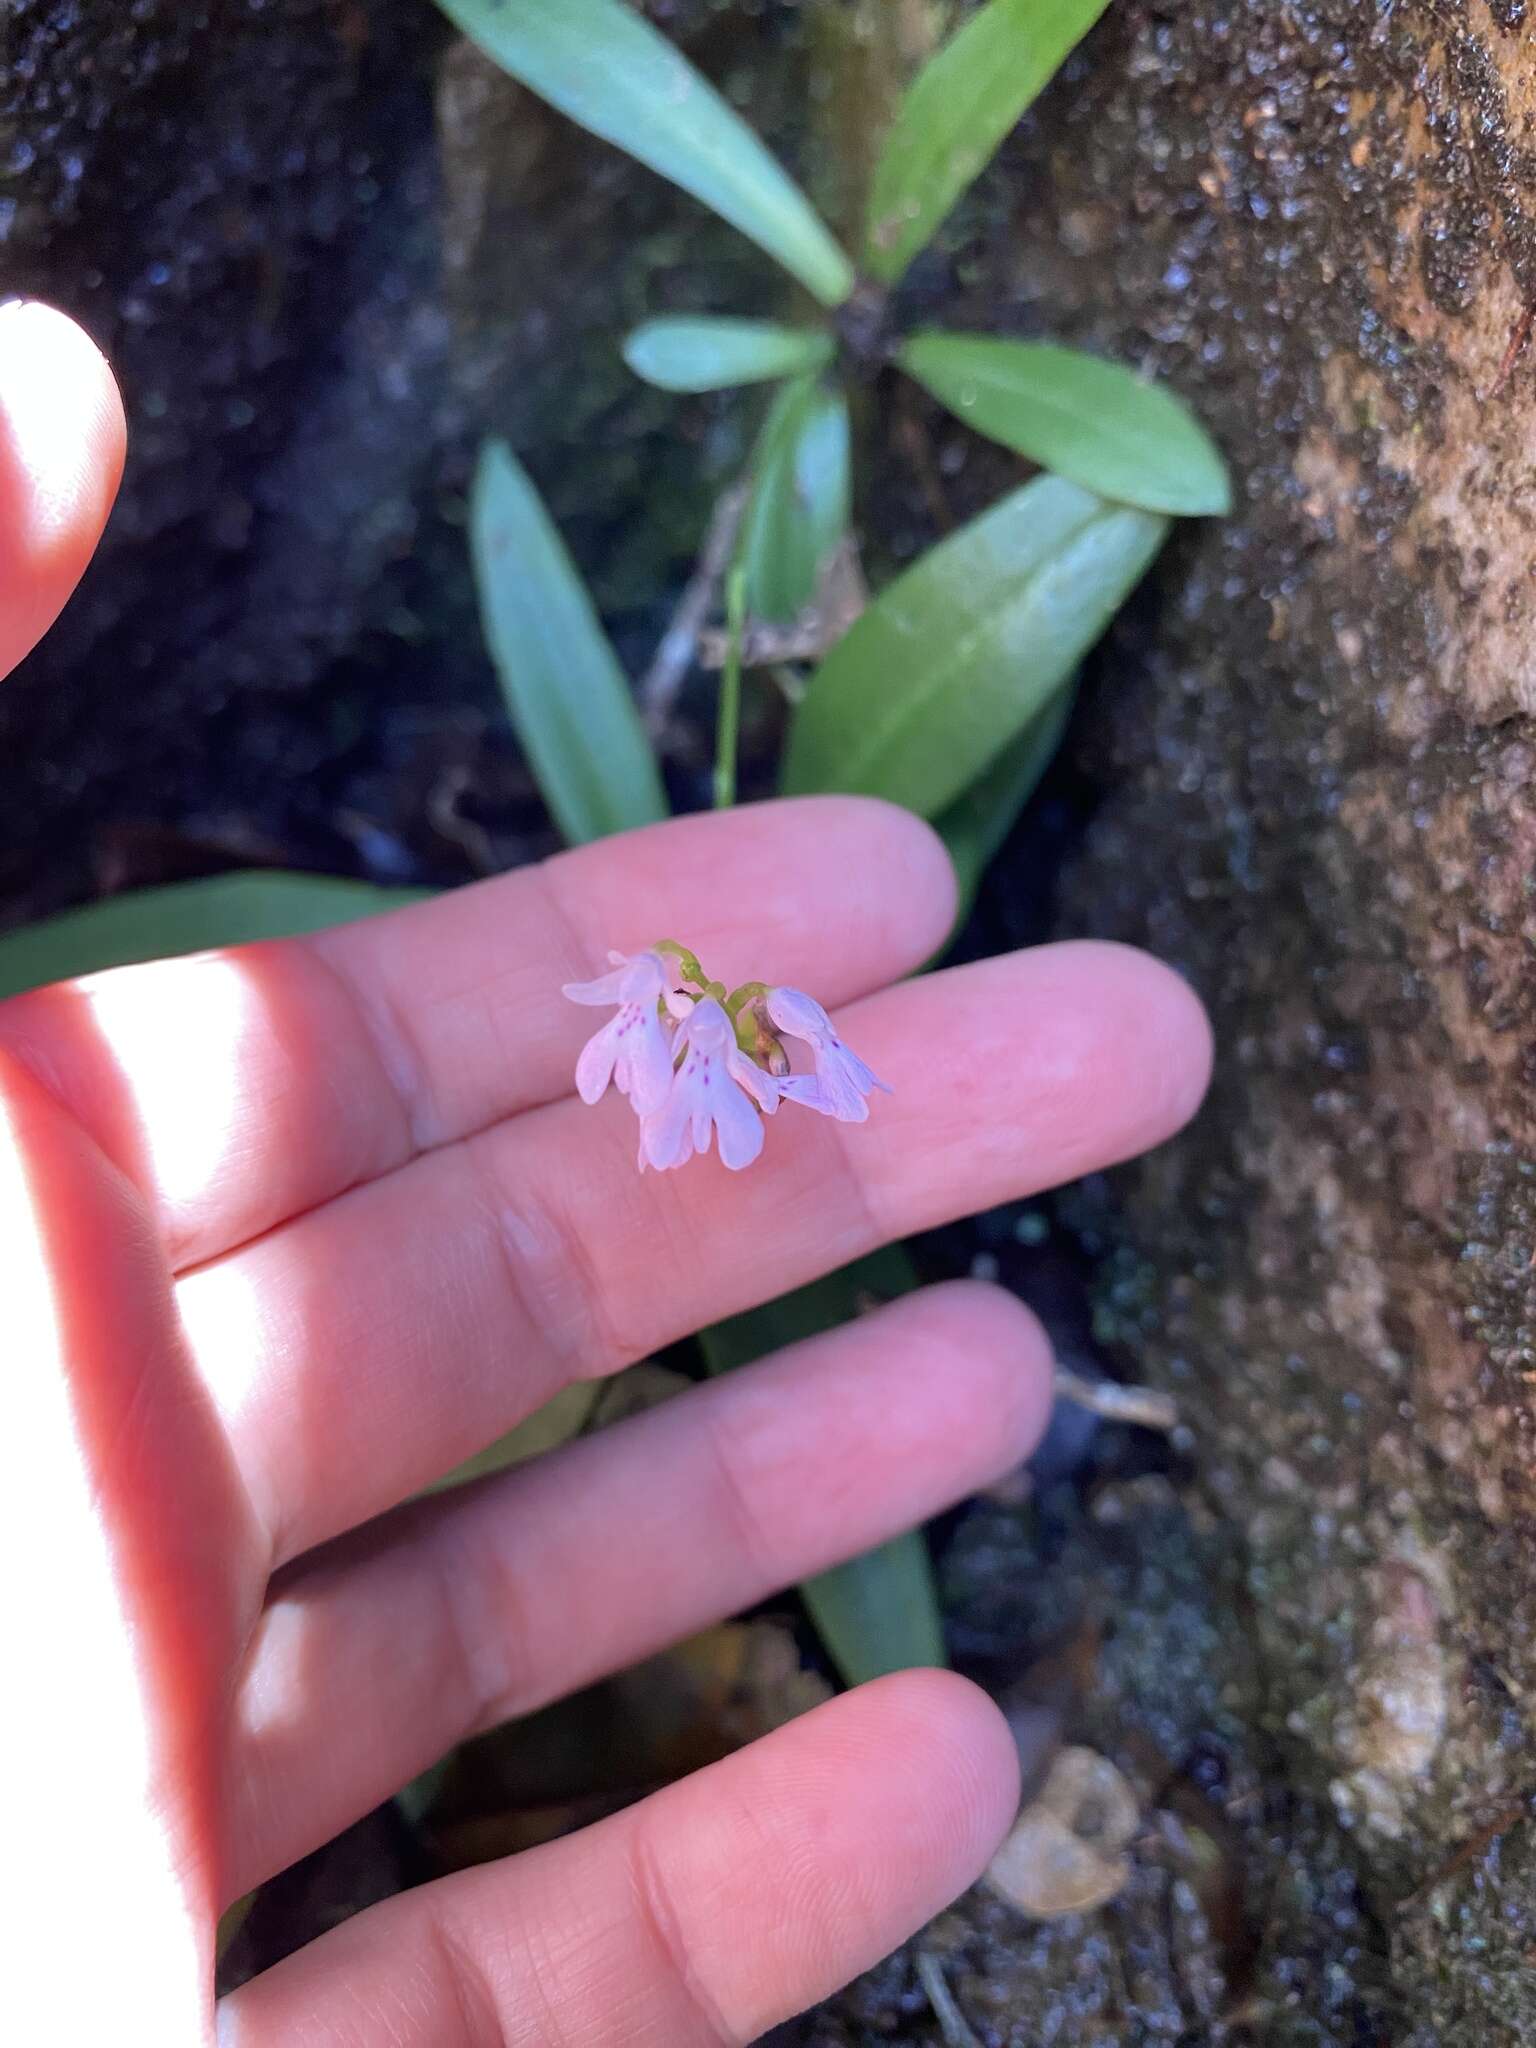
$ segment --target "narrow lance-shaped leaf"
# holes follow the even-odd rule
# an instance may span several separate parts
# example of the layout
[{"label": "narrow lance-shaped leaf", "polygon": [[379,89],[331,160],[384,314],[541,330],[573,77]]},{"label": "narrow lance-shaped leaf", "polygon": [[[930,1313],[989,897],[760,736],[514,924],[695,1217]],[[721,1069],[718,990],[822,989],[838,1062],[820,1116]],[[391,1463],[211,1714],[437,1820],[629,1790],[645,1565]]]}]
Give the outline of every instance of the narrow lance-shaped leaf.
[{"label": "narrow lance-shaped leaf", "polygon": [[1002,846],[1056,754],[1069,719],[1076,691],[1071,681],[1054,692],[1013,741],[1007,745],[983,774],[933,820],[954,864],[958,886],[957,928],[968,916],[985,869]]},{"label": "narrow lance-shaped leaf", "polygon": [[751,489],[740,542],[747,579],[748,608],[755,618],[776,622],[793,621],[815,597],[821,570],[847,530],[851,499],[851,435],[845,397],[808,376],[785,386],[775,401],[759,437],[751,467]]},{"label": "narrow lance-shaped leaf", "polygon": [[937,1597],[926,1541],[919,1530],[901,1534],[869,1552],[801,1583],[800,1591],[813,1622],[838,1671],[848,1685],[858,1685],[899,1670],[945,1666],[947,1661]]},{"label": "narrow lance-shaped leaf", "polygon": [[764,321],[722,317],[660,317],[644,323],[630,334],[622,348],[626,362],[637,375],[660,388],[682,392],[703,392],[750,384],[819,369],[831,361],[832,340],[823,329],[797,328]]},{"label": "narrow lance-shaped leaf", "polygon": [[[941,1665],[946,1661],[937,1601],[926,1546],[915,1531],[803,1583],[800,1589],[818,1631],[841,1676],[851,1685],[906,1668]],[[719,1373],[746,1365],[776,1349],[852,1320],[870,1300],[892,1299],[919,1284],[909,1258],[897,1245],[869,1255],[786,1296],[703,1331],[701,1341],[710,1370]]]},{"label": "narrow lance-shaped leaf", "polygon": [[885,590],[826,657],[797,710],[790,734],[783,782],[790,793],[837,791],[884,796],[932,819],[965,791],[1066,680],[1144,572],[1164,538],[1168,522],[1160,516],[1109,503],[1063,479],[1043,476],[1022,487],[930,551]]},{"label": "narrow lance-shaped leaf", "polygon": [[879,282],[895,284],[1072,49],[1102,14],[1109,0],[988,0],[931,59],[911,85],[883,147],[874,175],[866,233],[865,268]]},{"label": "narrow lance-shaped leaf", "polygon": [[667,814],[666,796],[629,687],[571,558],[528,476],[504,444],[490,442],[482,452],[471,501],[471,546],[484,632],[509,713],[552,815],[569,843],[580,843],[660,819]]},{"label": "narrow lance-shaped leaf", "polygon": [[421,900],[431,891],[380,887],[361,881],[280,871],[249,871],[127,892],[0,935],[0,998],[79,975],[219,947],[305,934]]},{"label": "narrow lance-shaped leaf", "polygon": [[852,267],[802,193],[747,125],[671,43],[622,0],[438,0],[445,14],[494,61],[580,125],[609,141],[700,200],[772,256],[827,306],[841,304],[853,287]]},{"label": "narrow lance-shaped leaf", "polygon": [[554,1450],[579,1434],[590,1418],[601,1390],[597,1382],[590,1379],[570,1382],[508,1432],[423,1489],[424,1495],[448,1490],[500,1472]]},{"label": "narrow lance-shaped leaf", "polygon": [[1231,509],[1230,487],[1223,458],[1208,434],[1177,396],[1116,364],[1058,346],[930,331],[912,338],[898,351],[900,366],[972,429],[1103,495],[1153,511],[1190,516],[1222,514]]}]

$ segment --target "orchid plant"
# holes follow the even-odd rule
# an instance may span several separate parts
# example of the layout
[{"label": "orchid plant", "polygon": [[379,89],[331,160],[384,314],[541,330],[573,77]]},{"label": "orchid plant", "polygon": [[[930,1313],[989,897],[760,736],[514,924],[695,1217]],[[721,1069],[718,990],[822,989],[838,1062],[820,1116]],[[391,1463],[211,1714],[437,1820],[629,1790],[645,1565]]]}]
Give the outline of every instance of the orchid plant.
[{"label": "orchid plant", "polygon": [[[657,820],[669,809],[654,743],[689,672],[718,673],[714,802],[735,802],[743,674],[764,670],[788,700],[779,784],[789,794],[839,791],[883,796],[928,817],[948,843],[966,903],[1060,742],[1080,663],[1159,551],[1173,518],[1223,512],[1230,502],[1225,467],[1209,437],[1174,395],[1122,366],[1031,339],[901,330],[900,281],[1022,114],[1110,3],[1106,0],[967,0],[955,30],[918,69],[878,149],[858,246],[846,251],[742,118],[630,0],[437,0],[479,49],[551,105],[708,205],[786,269],[806,299],[783,321],[655,312],[621,343],[628,367],[651,385],[690,396],[766,387],[770,394],[744,473],[704,517],[698,560],[637,693],[530,476],[504,442],[485,446],[471,493],[470,540],[486,637],[511,719],[558,827],[574,842]],[[683,947],[665,941],[564,992],[576,1002],[615,1010],[579,1056],[576,1086],[590,1104],[615,1086],[639,1118],[639,1167],[668,1171],[712,1150],[734,1171],[762,1155],[766,1121],[785,1103],[861,1123],[880,1083],[809,994],[752,982],[728,994]],[[891,374],[904,374],[959,422],[1028,460],[1040,472],[937,543],[870,597],[853,524],[856,414],[875,426]],[[850,1681],[944,1655],[926,1551],[911,1534],[801,1589],[831,1656]],[[917,1284],[912,1262],[896,1249],[699,1335],[709,1369],[725,1370],[856,1313],[863,1298]],[[849,404],[848,373],[876,394],[874,407]],[[813,1071],[794,1072],[785,1040],[807,1053]],[[878,9],[860,19],[889,34]]]},{"label": "orchid plant", "polygon": [[[787,1100],[841,1121],[864,1122],[872,1090],[890,1091],[840,1037],[822,1005],[801,991],[749,981],[728,995],[722,983],[708,979],[694,954],[670,940],[635,956],[610,953],[611,972],[590,982],[565,984],[563,994],[578,1005],[616,1006],[616,1014],[584,1046],[574,1070],[578,1094],[589,1106],[601,1100],[611,1083],[629,1100],[640,1121],[638,1167],[667,1171],[708,1150],[717,1135],[720,1162],[733,1171],[752,1165],[764,1147],[763,1118]],[[812,1074],[793,1073],[784,1036],[804,1044],[814,1064]]]},{"label": "orchid plant", "polygon": [[[967,896],[1021,809],[1059,740],[1077,667],[1159,550],[1173,517],[1223,512],[1230,499],[1224,464],[1209,437],[1175,395],[1124,366],[1033,339],[901,329],[901,281],[1020,117],[1109,4],[1109,0],[990,0],[964,8],[958,27],[919,68],[877,149],[857,242],[844,250],[794,181],[722,96],[628,0],[438,0],[483,53],[558,109],[708,205],[783,267],[805,296],[786,320],[655,312],[619,344],[636,376],[679,395],[762,389],[770,394],[743,473],[707,514],[696,568],[636,696],[529,476],[505,443],[488,443],[476,476],[469,523],[484,625],[511,717],[559,827],[575,840],[663,817],[668,805],[653,743],[688,672],[719,673],[715,802],[733,801],[743,674],[761,669],[789,699],[779,782],[789,794],[829,790],[885,796],[930,818],[950,845]],[[966,427],[1024,457],[1041,471],[868,595],[854,522],[857,414],[876,432],[884,395],[899,372]],[[876,9],[861,21],[891,39],[898,29]],[[851,384],[873,386],[875,407],[852,406]]]}]

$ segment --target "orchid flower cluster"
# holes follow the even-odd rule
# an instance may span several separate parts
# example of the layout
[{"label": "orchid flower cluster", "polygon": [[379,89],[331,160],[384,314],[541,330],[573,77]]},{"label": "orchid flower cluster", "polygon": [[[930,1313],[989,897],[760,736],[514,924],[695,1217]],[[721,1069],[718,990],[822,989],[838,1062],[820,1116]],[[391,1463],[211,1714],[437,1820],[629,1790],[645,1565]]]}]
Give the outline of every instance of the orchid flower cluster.
[{"label": "orchid flower cluster", "polygon": [[[576,1085],[583,1102],[595,1105],[613,1082],[640,1117],[639,1169],[672,1170],[717,1142],[724,1166],[739,1171],[758,1158],[764,1143],[763,1122],[785,1099],[845,1122],[865,1121],[871,1091],[891,1092],[841,1039],[823,1007],[802,991],[750,981],[728,995],[723,984],[707,978],[695,955],[669,940],[631,957],[611,952],[612,971],[594,981],[564,985],[564,996],[584,1006],[616,1006],[616,1015],[586,1043],[576,1065]],[[785,1037],[807,1047],[812,1073],[792,1072]]]}]

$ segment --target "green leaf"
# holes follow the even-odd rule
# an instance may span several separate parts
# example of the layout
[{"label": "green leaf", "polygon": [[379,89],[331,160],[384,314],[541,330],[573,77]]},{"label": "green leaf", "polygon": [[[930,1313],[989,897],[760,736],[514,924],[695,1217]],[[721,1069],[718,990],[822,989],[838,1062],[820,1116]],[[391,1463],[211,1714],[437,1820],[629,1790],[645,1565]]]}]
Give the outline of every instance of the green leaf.
[{"label": "green leaf", "polygon": [[495,62],[573,120],[692,194],[771,255],[828,307],[843,303],[853,287],[853,269],[807,200],[758,138],[678,50],[633,8],[616,0],[438,0],[446,15]]},{"label": "green leaf", "polygon": [[[920,1534],[910,1533],[802,1584],[801,1592],[826,1647],[842,1677],[851,1685],[900,1669],[946,1663],[935,1589],[926,1547]],[[701,1341],[710,1371],[721,1373],[751,1363],[772,1351],[845,1323],[874,1301],[894,1298],[918,1285],[911,1262],[899,1245],[885,1248],[781,1298],[703,1331]]]},{"label": "green leaf", "polygon": [[602,1387],[596,1380],[580,1380],[569,1383],[514,1428],[423,1490],[424,1495],[446,1490],[498,1473],[551,1451],[578,1435],[589,1419]]},{"label": "green leaf", "polygon": [[0,998],[85,973],[218,947],[303,934],[425,899],[432,891],[380,887],[359,881],[278,871],[248,871],[120,894],[0,936]]},{"label": "green leaf", "polygon": [[821,369],[832,359],[832,338],[826,330],[797,328],[747,318],[652,318],[633,331],[623,345],[624,360],[638,376],[663,389],[682,392],[713,391]]},{"label": "green leaf", "polygon": [[840,1676],[851,1686],[904,1669],[946,1666],[947,1657],[928,1547],[922,1533],[914,1530],[801,1584],[799,1589],[818,1632]]},{"label": "green leaf", "polygon": [[1074,682],[1057,689],[978,779],[933,821],[949,852],[960,888],[956,927],[969,915],[984,870],[1002,846],[1055,755],[1070,716],[1075,696]]},{"label": "green leaf", "polygon": [[940,402],[972,429],[1107,497],[1153,511],[1190,516],[1223,514],[1231,510],[1230,485],[1221,453],[1179,398],[1113,363],[1057,346],[933,332],[913,337],[898,352],[899,363]]},{"label": "green leaf", "polygon": [[784,786],[790,794],[830,791],[884,796],[932,819],[963,793],[1066,680],[1147,568],[1168,530],[1165,518],[1106,502],[1064,479],[1046,476],[1025,485],[930,551],[885,590],[826,657],[796,711],[786,755]]},{"label": "green leaf", "polygon": [[471,548],[485,636],[509,713],[550,810],[567,841],[578,844],[663,818],[669,812],[660,777],[629,687],[577,571],[527,474],[504,443],[491,442],[482,451],[472,493]]},{"label": "green leaf", "polygon": [[217,1923],[215,1947],[216,1960],[222,1962],[228,1950],[247,1919],[258,1895],[259,1888],[239,1898],[226,1908]]},{"label": "green leaf", "polygon": [[889,286],[898,280],[1069,53],[1103,12],[1109,0],[988,0],[931,59],[910,86],[875,167],[866,232],[865,268],[874,279]]},{"label": "green leaf", "polygon": [[739,544],[747,575],[748,606],[754,617],[775,622],[793,621],[815,597],[820,572],[847,529],[851,503],[851,440],[848,410],[844,395],[808,375],[783,387],[761,431],[751,466],[752,486]]}]

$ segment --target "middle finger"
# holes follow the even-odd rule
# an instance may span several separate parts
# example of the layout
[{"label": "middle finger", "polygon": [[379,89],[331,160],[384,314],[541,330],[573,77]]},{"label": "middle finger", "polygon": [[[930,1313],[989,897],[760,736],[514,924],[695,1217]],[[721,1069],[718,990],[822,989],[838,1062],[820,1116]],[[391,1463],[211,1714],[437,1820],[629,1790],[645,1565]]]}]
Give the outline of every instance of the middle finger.
[{"label": "middle finger", "polygon": [[633,1118],[614,1098],[593,1111],[572,1100],[549,1105],[428,1156],[184,1278],[177,1288],[184,1320],[279,1562],[373,1516],[492,1441],[573,1378],[604,1374],[716,1319],[778,1294],[881,1243],[1122,1160],[1171,1135],[1195,1108],[1208,1077],[1209,1033],[1197,1000],[1173,974],[1145,956],[1114,946],[1075,942],[981,963],[890,990],[846,1012],[851,1040],[896,1090],[865,1125],[848,1130],[785,1105],[753,1170],[730,1177],[712,1159],[668,1175],[637,1175]]}]

